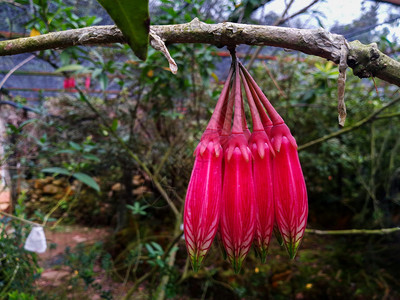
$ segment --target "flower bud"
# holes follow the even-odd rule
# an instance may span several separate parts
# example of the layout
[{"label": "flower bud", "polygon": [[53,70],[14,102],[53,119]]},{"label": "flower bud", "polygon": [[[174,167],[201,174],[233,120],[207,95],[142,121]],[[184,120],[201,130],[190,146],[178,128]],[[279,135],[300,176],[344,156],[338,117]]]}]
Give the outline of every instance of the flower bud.
[{"label": "flower bud", "polygon": [[209,142],[203,153],[200,153],[200,147],[198,147],[195,153],[196,157],[194,166],[188,188],[185,202],[184,219],[184,230],[186,245],[192,264],[194,271],[198,270],[204,258],[212,243],[218,228],[221,205],[222,182],[222,155],[216,154],[222,152],[222,148],[219,143],[215,145],[213,142]]},{"label": "flower bud", "polygon": [[[273,174],[274,196],[275,212],[276,222],[283,239],[285,245],[290,257],[294,258],[306,228],[308,211],[307,192],[304,178],[296,149],[286,136],[281,137],[280,151],[276,153],[273,163]],[[273,136],[272,136],[272,144],[276,143]]]},{"label": "flower bud", "polygon": [[[254,186],[252,174],[252,161],[245,158],[239,147],[235,147],[229,160],[225,158],[221,219],[221,226],[220,230],[221,236],[227,255],[233,266],[235,273],[239,272],[243,261],[249,251],[253,240],[255,229],[255,201]],[[246,145],[247,156],[251,158],[251,153]],[[229,150],[229,148],[225,152],[226,156]]]}]

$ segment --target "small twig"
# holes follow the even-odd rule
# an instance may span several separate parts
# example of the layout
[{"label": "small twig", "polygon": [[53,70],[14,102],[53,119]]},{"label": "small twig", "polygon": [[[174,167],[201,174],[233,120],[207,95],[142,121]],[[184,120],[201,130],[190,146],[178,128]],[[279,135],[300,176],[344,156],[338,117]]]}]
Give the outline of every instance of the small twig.
[{"label": "small twig", "polygon": [[379,93],[378,88],[376,84],[375,78],[373,77],[371,77],[372,80],[374,84],[375,90],[379,98]]},{"label": "small twig", "polygon": [[339,65],[338,88],[337,87],[338,93],[338,117],[339,125],[343,127],[346,119],[347,114],[346,109],[344,97],[345,95],[346,71],[348,67],[347,63],[347,59],[349,51],[349,47],[348,42],[344,41],[342,46],[341,47],[341,52]]},{"label": "small twig", "polygon": [[132,159],[138,163],[138,164],[143,170],[150,178],[155,186],[162,196],[166,201],[174,213],[176,217],[181,216],[177,208],[168,195],[158,180],[143,161],[142,161],[118,135],[110,126],[107,121],[104,117],[91,103],[80,89],[77,86],[76,88],[80,95],[82,101],[86,103],[91,110],[99,117],[102,123],[108,130],[111,135],[116,139],[120,146],[124,148]]},{"label": "small twig", "polygon": [[345,235],[366,234],[377,234],[379,235],[388,234],[400,231],[400,227],[395,227],[393,228],[372,229],[357,229],[337,230],[326,230],[306,229],[307,234],[308,233],[320,235]]},{"label": "small twig", "polygon": [[365,118],[361,120],[353,125],[342,129],[338,131],[331,133],[322,137],[309,142],[302,145],[298,147],[299,151],[309,147],[323,142],[348,132],[354,130],[375,119],[382,111],[400,101],[400,97],[393,100],[384,106],[374,112]]},{"label": "small twig", "polygon": [[41,112],[33,108],[16,103],[11,101],[3,100],[4,101],[0,101],[0,106],[3,105],[9,105],[17,109],[21,109],[27,111],[32,112],[36,114],[42,114]]},{"label": "small twig", "polygon": [[21,218],[7,213],[5,212],[0,211],[0,215],[3,215],[10,218],[26,223],[33,226],[43,227],[47,227],[38,223]]},{"label": "small twig", "polygon": [[142,282],[143,282],[148,278],[155,273],[158,268],[158,266],[156,266],[152,268],[151,271],[146,273],[141,277],[137,280],[136,279],[135,283],[125,296],[125,297],[122,298],[122,300],[130,300],[133,294],[137,289]]},{"label": "small twig", "polygon": [[[172,241],[167,249],[166,253],[170,253],[167,255],[163,256],[166,261],[168,259],[167,264],[169,268],[172,268],[175,262],[176,258],[176,254],[177,252],[175,251],[171,253],[172,250],[175,245],[179,243],[183,234],[183,233],[180,228],[182,221],[180,218],[177,218],[175,222],[175,226],[174,233],[176,236],[174,240]],[[170,280],[170,276],[171,275],[167,274],[163,276],[162,275],[161,281],[157,289],[158,293],[157,297],[155,298],[158,300],[164,300],[165,296],[165,288]]]},{"label": "small twig", "polygon": [[282,24],[283,23],[305,12],[311,7],[319,1],[320,0],[314,0],[314,1],[310,3],[310,4],[303,8],[298,11],[292,15],[291,15],[286,18],[282,20]]},{"label": "small twig", "polygon": [[171,56],[164,42],[151,28],[149,34],[151,38],[150,43],[153,48],[163,53],[169,63],[169,68],[173,74],[176,74],[178,69],[177,65],[173,58]]},{"label": "small twig", "polygon": [[[133,294],[137,289],[141,283],[151,276],[158,270],[159,266],[155,265],[149,272],[145,274],[137,280],[136,280],[134,285],[128,292],[122,300],[130,300]],[[182,231],[181,233],[177,235],[167,248],[167,249],[164,253],[161,258],[161,260],[165,260],[176,243],[178,243],[183,233]]]},{"label": "small twig", "polygon": [[[284,19],[284,17],[287,13],[294,2],[294,0],[290,0],[290,2],[286,5],[285,9],[282,14],[280,18],[274,22],[274,26],[277,26],[284,23],[283,17]],[[285,2],[286,4],[286,1]]]},{"label": "small twig", "polygon": [[[68,214],[71,211],[73,203],[77,200],[78,200],[79,195],[82,187],[82,183],[81,182],[78,186],[78,188],[74,191],[74,195],[69,204],[67,211],[64,213]],[[52,230],[56,228],[59,224],[60,223],[61,223],[64,218],[64,216],[62,216],[49,228]]]},{"label": "small twig", "polygon": [[275,86],[278,90],[282,97],[286,99],[287,97],[286,93],[281,89],[275,78],[265,62],[263,62],[263,65],[269,76],[273,82]]},{"label": "small twig", "polygon": [[160,163],[157,165],[154,171],[153,175],[157,178],[159,174],[164,165],[170,156],[175,147],[175,146],[177,143],[177,142],[181,137],[179,134],[171,143],[170,147],[167,150],[161,159]]},{"label": "small twig", "polygon": [[12,68],[5,76],[0,83],[0,89],[2,88],[4,84],[7,80],[13,73],[14,72],[22,66],[37,56],[33,55],[32,55],[30,56]]},{"label": "small twig", "polygon": [[387,114],[381,115],[375,118],[378,119],[382,119],[389,118],[398,117],[400,116],[400,112],[396,112],[396,113]]},{"label": "small twig", "polygon": [[11,284],[14,280],[17,273],[20,267],[20,264],[18,263],[12,275],[12,276],[5,287],[1,290],[0,296],[3,297],[4,293],[8,290]]},{"label": "small twig", "polygon": [[[285,23],[287,21],[304,12],[309,8],[319,1],[320,0],[315,0],[309,5],[292,15],[287,17],[284,20],[284,17],[287,13],[294,1],[292,0],[291,1],[286,7],[280,18],[279,18],[274,22],[272,26],[278,26]],[[247,69],[251,68],[255,60],[261,52],[262,48],[260,45],[253,54],[248,64],[247,65]]]},{"label": "small twig", "polygon": [[43,220],[43,222],[42,226],[44,226],[46,225],[48,220],[51,216],[66,200],[69,195],[71,189],[69,185],[64,195],[58,202],[45,216]]}]

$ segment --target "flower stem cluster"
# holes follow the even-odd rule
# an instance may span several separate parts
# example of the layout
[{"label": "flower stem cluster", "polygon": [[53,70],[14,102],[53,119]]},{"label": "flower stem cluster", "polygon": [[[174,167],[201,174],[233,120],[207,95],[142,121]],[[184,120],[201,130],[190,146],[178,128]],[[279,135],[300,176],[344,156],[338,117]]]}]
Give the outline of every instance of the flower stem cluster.
[{"label": "flower stem cluster", "polygon": [[[236,272],[240,270],[242,263],[253,244],[262,263],[266,262],[269,244],[273,231],[278,232],[291,258],[295,257],[305,230],[308,212],[307,193],[297,151],[297,144],[289,129],[246,69],[234,56],[230,71],[210,121],[195,151],[195,161],[186,197],[184,216],[184,230],[187,249],[195,272],[199,268],[218,231],[227,256]],[[252,132],[248,129],[242,92],[243,86],[252,120]]]}]

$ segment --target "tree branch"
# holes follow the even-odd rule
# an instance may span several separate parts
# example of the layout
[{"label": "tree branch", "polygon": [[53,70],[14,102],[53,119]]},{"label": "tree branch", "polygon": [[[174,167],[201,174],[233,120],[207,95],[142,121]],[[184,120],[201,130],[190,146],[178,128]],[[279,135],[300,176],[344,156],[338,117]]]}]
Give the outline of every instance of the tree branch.
[{"label": "tree branch", "polygon": [[41,114],[41,112],[37,110],[37,109],[22,105],[21,104],[10,101],[5,100],[1,101],[0,99],[0,106],[5,105],[9,105],[15,108],[20,109],[27,111],[32,112],[36,114]]},{"label": "tree branch", "polygon": [[400,97],[391,101],[385,105],[375,111],[368,116],[352,125],[352,126],[347,127],[337,131],[311,141],[304,144],[298,147],[298,151],[304,150],[304,149],[309,147],[323,142],[338,136],[356,129],[359,128],[365,124],[371,122],[379,117],[376,117],[383,111],[387,108],[388,108],[400,101]]},{"label": "tree branch", "polygon": [[[278,47],[300,51],[304,53],[317,56],[339,63],[341,46],[345,45],[349,48],[348,65],[354,69],[354,74],[362,78],[374,76],[396,85],[400,86],[400,63],[385,55],[377,49],[376,44],[364,45],[357,41],[348,43],[343,36],[330,33],[322,29],[303,29],[268,26],[239,24],[227,22],[216,24],[206,24],[195,18],[191,23],[172,25],[155,25],[150,27],[166,44],[179,43],[201,43],[210,44],[220,47],[241,44]],[[82,45],[96,45],[114,43],[122,43],[126,42],[117,26],[94,26],[78,29],[51,33],[38,36],[8,40],[0,42],[0,56],[11,55],[41,50],[61,48]]]},{"label": "tree branch", "polygon": [[337,230],[322,230],[310,229],[306,229],[307,234],[308,233],[320,235],[351,235],[356,234],[354,235],[363,234],[377,234],[379,235],[388,234],[400,231],[400,227],[395,227],[393,228],[372,229],[357,229]]}]

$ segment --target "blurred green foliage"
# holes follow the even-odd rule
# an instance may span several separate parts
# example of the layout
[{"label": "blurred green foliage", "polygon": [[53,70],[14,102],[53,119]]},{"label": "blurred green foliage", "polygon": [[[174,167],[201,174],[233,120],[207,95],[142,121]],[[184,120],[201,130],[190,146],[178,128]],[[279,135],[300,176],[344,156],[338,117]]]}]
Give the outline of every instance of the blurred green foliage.
[{"label": "blurred green foliage", "polygon": [[[0,215],[0,299],[30,299],[35,299],[30,294],[35,292],[34,283],[36,279],[40,277],[42,270],[39,266],[37,260],[37,255],[27,251],[23,248],[27,237],[30,231],[31,226],[16,220]],[[18,200],[14,213],[18,218],[25,218],[25,196],[21,195]]]}]

